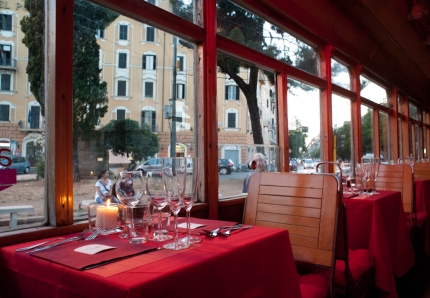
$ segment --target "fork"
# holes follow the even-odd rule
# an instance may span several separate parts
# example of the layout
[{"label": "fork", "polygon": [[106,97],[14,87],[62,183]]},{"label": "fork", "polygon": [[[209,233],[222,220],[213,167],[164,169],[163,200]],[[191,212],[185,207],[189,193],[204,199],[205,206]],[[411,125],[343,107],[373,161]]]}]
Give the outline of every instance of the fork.
[{"label": "fork", "polygon": [[90,235],[84,239],[85,241],[88,240],[92,240],[96,238],[103,230],[101,228],[97,228],[97,229],[93,231],[91,235]]},{"label": "fork", "polygon": [[64,240],[50,245],[44,246],[34,249],[31,251],[27,252],[27,254],[42,250],[43,250],[58,246],[69,242],[81,239],[90,231],[89,229],[85,229],[85,230],[78,234],[78,235]]},{"label": "fork", "polygon": [[224,232],[220,231],[219,234],[226,237],[230,236],[231,231],[238,230],[243,230],[248,229],[254,227],[250,225],[246,226],[244,226],[232,228],[225,231]]},{"label": "fork", "polygon": [[16,252],[20,252],[30,250],[40,246],[42,246],[47,243],[58,240],[61,240],[65,238],[61,237],[59,238],[57,238],[45,241],[44,242],[33,245],[27,247],[21,248],[16,250]]}]

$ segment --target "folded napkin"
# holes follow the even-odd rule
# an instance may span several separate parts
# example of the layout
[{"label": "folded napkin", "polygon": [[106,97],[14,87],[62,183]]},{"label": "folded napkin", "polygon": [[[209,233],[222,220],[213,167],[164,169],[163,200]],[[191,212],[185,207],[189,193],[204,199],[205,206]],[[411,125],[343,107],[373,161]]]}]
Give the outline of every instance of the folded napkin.
[{"label": "folded napkin", "polygon": [[[236,222],[224,221],[214,220],[195,218],[190,217],[190,221],[191,223],[200,224],[204,225],[200,227],[195,229],[191,229],[191,234],[194,235],[200,235],[202,231],[202,229],[213,230],[221,226],[232,226],[238,223]],[[179,217],[181,218],[178,218],[178,224],[185,223],[187,222],[187,219],[183,217]],[[169,231],[174,231],[174,227],[173,218],[170,223],[170,226]],[[186,233],[188,229],[184,228],[178,228],[178,232],[182,233]]]},{"label": "folded napkin", "polygon": [[[31,253],[31,255],[70,267],[81,270],[86,270],[98,265],[102,265],[129,257],[151,251],[155,250],[162,244],[148,241],[146,243],[137,245],[131,244],[126,240],[121,239],[115,234],[112,235],[104,236],[100,236],[94,240],[73,242],[52,248]],[[89,244],[100,244],[115,247],[115,249],[107,250],[92,255],[76,252],[75,249]]]}]

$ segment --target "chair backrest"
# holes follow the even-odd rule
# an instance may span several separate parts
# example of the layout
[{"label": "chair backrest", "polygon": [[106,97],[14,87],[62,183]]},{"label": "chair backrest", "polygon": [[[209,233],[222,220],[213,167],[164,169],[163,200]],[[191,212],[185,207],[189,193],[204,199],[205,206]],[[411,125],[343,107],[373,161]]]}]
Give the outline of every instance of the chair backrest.
[{"label": "chair backrest", "polygon": [[414,187],[412,169],[410,165],[402,164],[389,165],[381,164],[379,169],[379,173],[375,182],[375,186],[376,190],[383,190],[400,191],[402,195],[402,200],[405,213],[412,213],[414,208],[413,199],[413,191]]},{"label": "chair backrest", "polygon": [[419,162],[414,164],[414,178],[419,179],[430,179],[430,163],[428,162]]},{"label": "chair backrest", "polygon": [[295,260],[333,268],[336,233],[337,215],[337,208],[340,200],[338,188],[338,181],[333,174],[302,174],[263,172],[253,174],[251,178],[245,208],[244,223],[255,225],[288,229]]}]

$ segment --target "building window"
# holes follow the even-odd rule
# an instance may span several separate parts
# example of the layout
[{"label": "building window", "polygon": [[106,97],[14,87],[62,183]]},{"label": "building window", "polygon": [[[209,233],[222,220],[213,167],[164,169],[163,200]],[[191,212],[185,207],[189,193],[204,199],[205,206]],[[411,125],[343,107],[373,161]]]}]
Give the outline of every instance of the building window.
[{"label": "building window", "polygon": [[12,64],[12,46],[8,45],[0,45],[0,65],[3,66],[11,66]]},{"label": "building window", "polygon": [[269,100],[267,98],[266,103],[266,107],[269,108]]},{"label": "building window", "polygon": [[122,109],[118,109],[117,112],[117,120],[124,120],[125,118],[125,113],[126,111]]},{"label": "building window", "polygon": [[104,38],[104,30],[102,29],[97,29],[96,33],[96,37],[99,38]]},{"label": "building window", "polygon": [[149,3],[155,5],[155,0],[145,0]]},{"label": "building window", "polygon": [[9,74],[0,74],[1,79],[0,80],[0,90],[3,91],[11,91],[11,75]]},{"label": "building window", "polygon": [[185,97],[185,84],[177,84],[177,98],[180,99],[184,99]]},{"label": "building window", "polygon": [[38,106],[31,106],[29,111],[28,120],[31,129],[38,129],[40,126],[40,107]]},{"label": "building window", "polygon": [[236,86],[226,86],[225,96],[226,100],[239,100],[239,88]]},{"label": "building window", "polygon": [[128,40],[128,26],[126,25],[120,25],[119,28],[119,39],[122,40]]},{"label": "building window", "polygon": [[228,116],[227,123],[227,127],[230,128],[236,128],[236,113],[227,113],[227,118]]},{"label": "building window", "polygon": [[142,68],[148,70],[155,70],[156,68],[156,55],[143,55],[142,58]]},{"label": "building window", "polygon": [[6,104],[1,104],[0,107],[0,121],[9,121],[10,110],[10,106]]},{"label": "building window", "polygon": [[153,82],[145,82],[145,97],[153,97],[154,94],[153,89],[153,84],[154,86]]},{"label": "building window", "polygon": [[153,42],[155,41],[155,31],[154,27],[147,27],[146,30],[146,41]]},{"label": "building window", "polygon": [[175,118],[174,120],[178,123],[182,123],[183,121],[183,115],[182,111],[176,111],[176,117],[173,118]]},{"label": "building window", "polygon": [[118,68],[126,68],[127,66],[127,53],[119,53],[118,58]]},{"label": "building window", "polygon": [[11,31],[12,31],[12,15],[4,14],[0,14],[0,30]]},{"label": "building window", "polygon": [[122,80],[118,80],[117,89],[117,95],[120,96],[126,96],[126,81]]},{"label": "building window", "polygon": [[156,126],[156,116],[155,111],[151,111],[145,110],[147,111],[142,111],[142,124],[146,124],[150,128],[152,132],[156,132],[157,131]]},{"label": "building window", "polygon": [[177,71],[184,71],[184,57],[180,56],[178,56],[177,59],[176,68],[177,66]]}]

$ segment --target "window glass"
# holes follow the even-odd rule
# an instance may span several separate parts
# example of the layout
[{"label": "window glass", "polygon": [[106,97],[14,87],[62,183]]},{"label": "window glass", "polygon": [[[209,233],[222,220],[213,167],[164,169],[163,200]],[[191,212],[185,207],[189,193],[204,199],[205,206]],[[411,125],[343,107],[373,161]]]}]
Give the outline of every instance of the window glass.
[{"label": "window glass", "polygon": [[397,97],[398,111],[400,113],[402,113],[402,98],[399,94]]},{"label": "window glass", "polygon": [[386,89],[378,85],[372,81],[363,76],[360,76],[360,95],[378,104],[380,104],[384,106],[388,106],[387,93]]},{"label": "window glass", "polygon": [[346,98],[333,94],[332,97],[333,140],[335,154],[334,159],[336,161],[340,161],[349,171],[349,166],[351,162],[352,151],[351,142],[351,107],[350,100]]},{"label": "window glass", "polygon": [[193,22],[197,24],[196,15],[200,15],[202,14],[201,10],[196,12],[196,7],[202,7],[202,0],[194,0],[196,1],[188,0],[169,0],[171,1],[161,0],[156,1],[152,0],[150,2],[155,2],[151,4],[157,5],[160,8],[170,12],[188,21],[193,23]]},{"label": "window glass", "polygon": [[[275,97],[270,96],[275,88],[273,81],[274,75],[256,67],[249,65],[229,56],[218,53],[217,98],[218,140],[218,158],[219,188],[220,198],[229,198],[241,195],[247,192],[247,182],[254,171],[248,168],[248,162],[252,160],[257,153],[262,153],[261,165],[270,171],[279,171],[279,155],[277,143],[276,115],[277,110]],[[270,99],[270,105],[267,109],[266,99]],[[249,84],[256,81],[257,85]]]},{"label": "window glass", "polygon": [[422,120],[420,118],[420,114],[418,109],[417,106],[411,103],[409,103],[409,117],[412,117],[410,118],[420,121],[418,120]]},{"label": "window glass", "polygon": [[403,148],[403,139],[402,126],[402,122],[401,118],[398,118],[398,131],[399,149],[399,157],[401,157],[405,156],[404,153],[405,155]]},{"label": "window glass", "polygon": [[422,149],[421,132],[421,128],[419,125],[415,124],[414,127],[414,156],[417,161],[422,159]]},{"label": "window glass", "polygon": [[[11,215],[7,213],[0,214],[0,233],[10,231],[10,224],[16,224],[17,229],[39,226],[43,225],[47,219],[44,172],[46,150],[44,132],[44,101],[42,97],[43,91],[44,69],[44,22],[44,1],[2,1],[3,7],[10,7],[14,14],[0,10],[0,35],[2,35],[0,47],[0,148],[7,148],[10,152],[1,151],[0,156],[9,155],[10,160],[15,162],[9,167],[16,169],[16,175],[17,183],[0,191],[0,207],[31,205],[32,209],[17,213],[17,220],[10,222]],[[0,169],[0,185],[4,178],[10,174],[3,169]],[[30,64],[39,66],[26,69]],[[0,157],[2,163],[7,160]]]},{"label": "window glass", "polygon": [[347,67],[333,59],[331,59],[331,65],[332,83],[342,87],[349,90],[351,89],[351,80],[349,71]]},{"label": "window glass", "polygon": [[428,131],[426,127],[423,127],[423,134],[424,138],[423,143],[423,158],[428,158],[427,147],[428,149],[428,138],[427,131]]},{"label": "window glass", "polygon": [[[289,146],[290,162],[297,164],[297,172],[304,173],[313,172],[315,168],[316,163],[321,160],[320,139],[320,94],[319,90],[311,86],[289,78],[288,83],[288,130]],[[308,160],[306,164],[304,160]]]},{"label": "window glass", "polygon": [[276,59],[283,62],[315,75],[319,75],[319,61],[317,52],[310,46],[273,25],[258,16],[253,14],[228,0],[217,0],[217,34],[221,35],[234,41],[242,44]]},{"label": "window glass", "polygon": [[390,144],[389,133],[389,115],[383,112],[379,112],[379,120],[380,150],[380,158],[381,162],[385,162],[391,160]]},{"label": "window glass", "polygon": [[[110,174],[109,179],[113,182],[118,172],[130,167],[145,169],[141,165],[148,160],[172,156],[194,157],[197,151],[195,140],[195,82],[194,77],[195,45],[189,42],[181,44],[178,38],[153,27],[148,31],[167,36],[157,40],[159,44],[141,42],[146,36],[146,25],[97,5],[83,1],[75,1],[86,3],[86,9],[75,13],[75,30],[84,35],[86,45],[95,46],[87,53],[98,53],[93,56],[87,54],[85,66],[77,59],[80,55],[75,55],[74,67],[75,79],[73,85],[75,97],[73,103],[83,103],[90,106],[84,115],[78,114],[83,111],[75,104],[73,108],[74,114],[73,138],[77,142],[74,151],[75,179],[75,199],[76,214],[85,212],[85,204],[95,201],[95,184],[101,171],[108,168]],[[90,78],[92,94],[80,94],[78,88],[82,83],[77,78]],[[175,51],[184,57],[183,72],[174,72],[174,66],[177,59],[174,55]],[[104,30],[105,40],[96,39],[95,34],[96,30]],[[177,86],[182,85],[180,89],[184,99],[178,100]],[[87,36],[88,26],[96,25],[93,32]],[[171,1],[155,1],[155,4],[168,5]],[[85,43],[80,43],[75,46],[75,51],[81,50]],[[79,201],[84,202],[79,210]],[[128,42],[118,42],[118,38]],[[86,118],[86,123],[78,121]],[[98,55],[100,49],[104,55]],[[104,74],[100,80],[100,73]],[[170,110],[169,115],[164,112]]]},{"label": "window glass", "polygon": [[180,56],[178,57],[177,58],[177,70],[180,71],[184,71],[184,57]]},{"label": "window glass", "polygon": [[185,97],[185,84],[177,84],[178,88],[177,89],[177,98],[180,99],[184,99]]},{"label": "window glass", "polygon": [[154,27],[147,27],[146,30],[146,41],[154,42],[155,40],[155,38]]},{"label": "window glass", "polygon": [[361,108],[361,116],[362,132],[361,130],[362,136],[362,149],[363,155],[372,154],[374,153],[373,146],[373,110],[370,108],[366,106],[362,105]]}]

